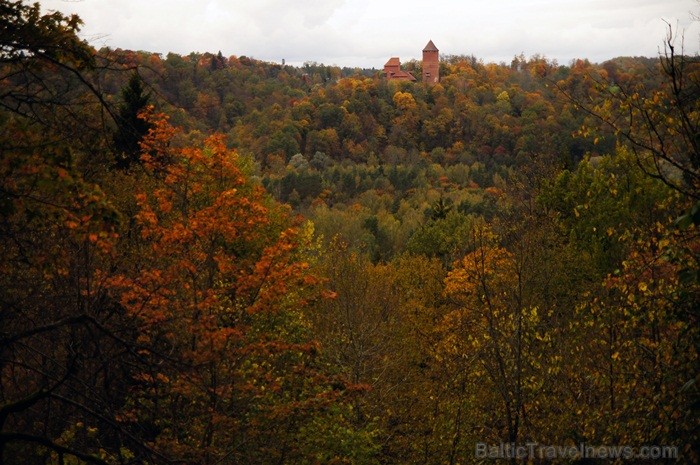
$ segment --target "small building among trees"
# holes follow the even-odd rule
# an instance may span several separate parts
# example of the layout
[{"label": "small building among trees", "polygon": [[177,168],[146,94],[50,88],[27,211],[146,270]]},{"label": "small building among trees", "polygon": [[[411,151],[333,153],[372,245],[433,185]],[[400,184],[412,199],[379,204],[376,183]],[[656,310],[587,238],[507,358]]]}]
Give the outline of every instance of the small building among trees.
[{"label": "small building among trees", "polygon": [[401,69],[400,59],[397,57],[391,57],[384,66],[384,72],[386,76],[387,80],[411,81],[412,82],[416,81],[416,78],[409,72],[402,70]]}]

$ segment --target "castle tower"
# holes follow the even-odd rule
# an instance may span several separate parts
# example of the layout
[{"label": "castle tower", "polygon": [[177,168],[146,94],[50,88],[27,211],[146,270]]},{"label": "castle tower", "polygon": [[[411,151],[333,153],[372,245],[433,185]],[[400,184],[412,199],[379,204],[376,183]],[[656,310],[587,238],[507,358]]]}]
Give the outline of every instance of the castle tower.
[{"label": "castle tower", "polygon": [[423,50],[422,75],[422,81],[430,85],[433,85],[439,81],[439,51],[431,40],[430,40]]}]

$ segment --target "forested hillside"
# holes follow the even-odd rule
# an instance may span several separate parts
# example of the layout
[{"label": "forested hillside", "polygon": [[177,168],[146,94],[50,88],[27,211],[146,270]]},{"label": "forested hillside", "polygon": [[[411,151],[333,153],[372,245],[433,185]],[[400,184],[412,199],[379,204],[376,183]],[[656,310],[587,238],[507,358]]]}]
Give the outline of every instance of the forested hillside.
[{"label": "forested hillside", "polygon": [[[218,53],[177,55],[92,47],[78,37],[80,18],[42,11],[20,0],[0,3],[0,464],[289,464],[650,463],[654,455],[597,459],[573,454],[504,458],[485,445],[629,446],[637,454],[647,446],[665,447],[672,463],[700,463],[699,371],[700,225],[700,64],[697,56],[684,56],[672,29],[659,57],[623,57],[595,65],[584,59],[561,65],[542,56],[515,56],[510,63],[486,63],[471,55],[442,57],[438,85],[387,81],[380,71],[308,63],[299,68]],[[412,61],[404,67],[419,77],[421,63]]]}]

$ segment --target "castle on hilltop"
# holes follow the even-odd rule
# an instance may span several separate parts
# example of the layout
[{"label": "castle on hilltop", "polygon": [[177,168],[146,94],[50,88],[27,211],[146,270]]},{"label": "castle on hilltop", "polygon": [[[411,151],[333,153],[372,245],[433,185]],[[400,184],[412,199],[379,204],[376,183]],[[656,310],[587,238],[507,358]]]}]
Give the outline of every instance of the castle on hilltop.
[{"label": "castle on hilltop", "polygon": [[[423,49],[422,64],[422,82],[433,85],[439,82],[439,51],[431,39]],[[400,59],[397,57],[391,57],[384,66],[384,72],[387,80],[394,80],[415,82],[416,78],[409,72],[401,70],[400,65]]]}]

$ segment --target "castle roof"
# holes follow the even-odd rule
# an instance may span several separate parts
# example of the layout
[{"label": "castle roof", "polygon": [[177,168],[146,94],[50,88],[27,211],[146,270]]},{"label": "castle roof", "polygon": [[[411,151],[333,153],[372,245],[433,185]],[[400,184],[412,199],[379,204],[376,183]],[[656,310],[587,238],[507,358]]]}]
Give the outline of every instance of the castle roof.
[{"label": "castle roof", "polygon": [[402,71],[404,70],[400,70],[397,72],[392,73],[386,77],[390,79],[397,80],[401,80],[416,81],[416,79],[410,72]]},{"label": "castle roof", "polygon": [[384,66],[400,66],[400,61],[399,57],[391,57]]},{"label": "castle roof", "polygon": [[402,70],[394,71],[385,70],[384,72],[388,80],[393,80],[416,81],[416,79],[411,73]]},{"label": "castle roof", "polygon": [[430,40],[423,50],[424,52],[427,51],[435,51],[435,52],[439,51],[432,41],[433,40]]}]

